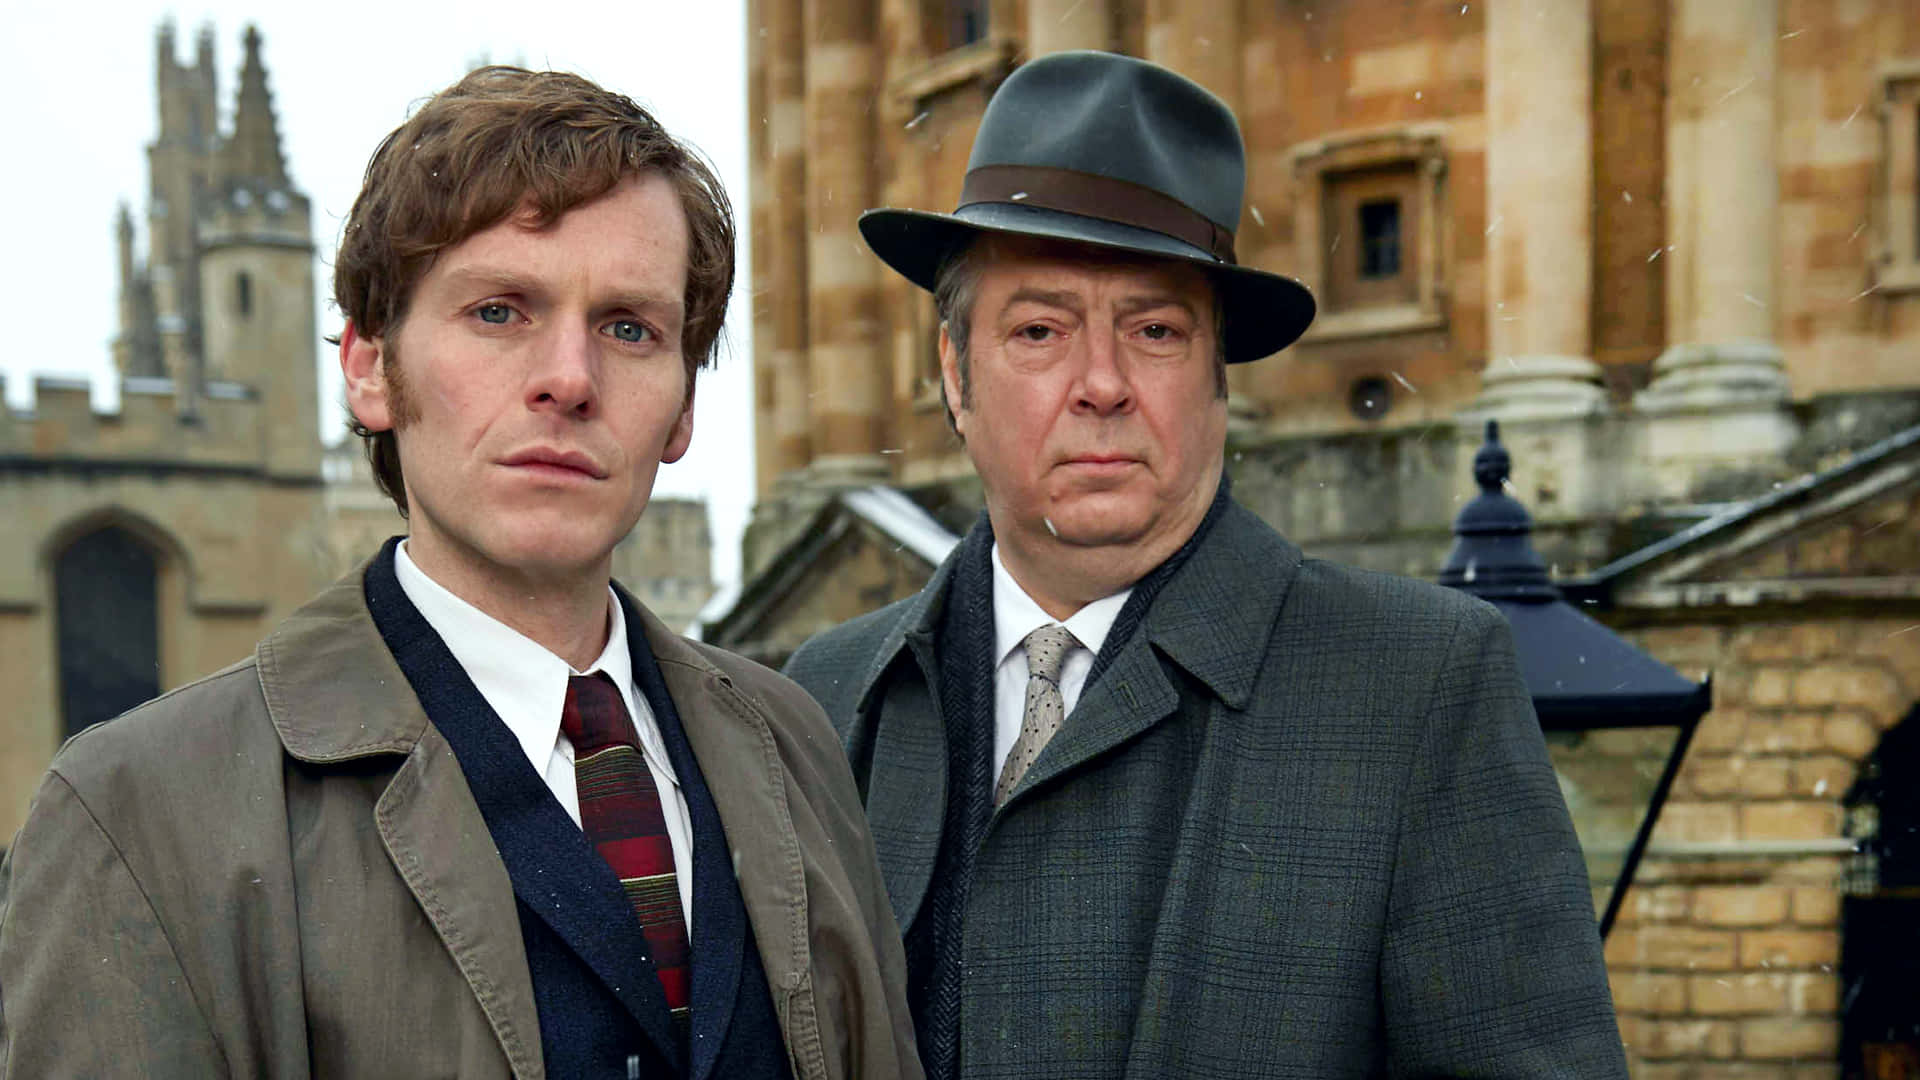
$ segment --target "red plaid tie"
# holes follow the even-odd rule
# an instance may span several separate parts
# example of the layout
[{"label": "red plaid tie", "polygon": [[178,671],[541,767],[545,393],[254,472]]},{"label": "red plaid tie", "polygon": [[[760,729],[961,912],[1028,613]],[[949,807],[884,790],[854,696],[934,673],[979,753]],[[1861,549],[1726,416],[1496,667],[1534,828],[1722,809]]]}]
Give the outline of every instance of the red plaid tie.
[{"label": "red plaid tie", "polygon": [[618,875],[640,923],[675,1023],[684,1034],[689,1018],[690,945],[677,883],[674,859],[655,782],[638,745],[634,726],[615,683],[604,673],[570,677],[561,728],[574,747],[577,790],[582,827],[587,838]]}]

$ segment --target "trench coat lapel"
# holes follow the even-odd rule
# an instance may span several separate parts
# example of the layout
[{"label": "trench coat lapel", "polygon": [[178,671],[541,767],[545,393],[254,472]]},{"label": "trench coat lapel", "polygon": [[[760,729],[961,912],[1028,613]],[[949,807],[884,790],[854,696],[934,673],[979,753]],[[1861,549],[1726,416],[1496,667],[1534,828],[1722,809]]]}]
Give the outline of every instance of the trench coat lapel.
[{"label": "trench coat lapel", "polygon": [[1246,709],[1259,671],[1260,660],[1301,561],[1301,551],[1273,533],[1237,503],[1231,503],[1154,598],[1140,627],[1120,648],[1098,681],[1085,689],[1076,706],[1009,798],[1009,807],[1026,792],[1079,767],[1141,734],[1179,709],[1180,697],[1161,658],[1171,661],[1204,686],[1227,708]]},{"label": "trench coat lapel", "polygon": [[[955,560],[966,556],[966,544],[961,545],[903,611],[862,680],[856,711],[866,726],[872,742],[870,761],[887,763],[884,768],[871,768],[864,780],[867,813],[881,871],[897,924],[904,933],[912,924],[925,897],[938,854],[948,794],[948,737],[940,706],[935,636]],[[885,678],[896,664],[918,669],[919,677]]]},{"label": "trench coat lapel", "polygon": [[[645,609],[634,606],[666,689],[675,704],[689,751],[696,758],[722,827],[705,852],[710,861],[724,852],[727,872],[734,872],[768,986],[776,1002],[808,985],[813,965],[804,860],[798,845],[784,778],[788,775],[772,729],[757,705],[733,687],[732,679]],[[723,995],[732,1000],[740,993],[740,956],[736,954],[731,975],[707,974],[711,981],[705,990],[717,1002]],[[703,955],[696,953],[694,1005],[696,1021],[701,1007]],[[709,1075],[714,1062],[695,1053],[695,1077]],[[783,1008],[788,1039],[795,1037],[795,1011]]]},{"label": "trench coat lapel", "polygon": [[[692,833],[693,908],[700,914],[692,926],[690,1080],[708,1080],[723,1046],[739,990],[748,929],[740,914],[745,905],[708,898],[736,887],[733,855],[720,818],[716,816],[722,793],[737,781],[729,770],[705,768],[702,761],[720,761],[714,754],[740,753],[739,748],[716,748],[704,756],[694,753],[689,733],[694,729],[710,729],[725,722],[708,707],[712,694],[680,664],[673,669],[678,678],[671,682],[658,659],[655,642],[670,649],[679,639],[624,591],[616,589],[626,615],[634,678],[655,713],[670,760],[686,794]],[[745,798],[760,802],[771,800],[775,770],[766,770]],[[787,870],[802,872],[796,851]]]},{"label": "trench coat lapel", "polygon": [[536,1077],[544,1074],[537,1010],[514,898],[515,891],[459,765],[443,737],[430,727],[376,805],[377,826],[393,864],[453,957],[490,1020],[517,1077]]},{"label": "trench coat lapel", "polygon": [[394,866],[454,960],[484,1012],[515,1076],[523,1080],[544,1078],[538,1015],[511,883],[463,771],[444,738],[434,729],[371,620],[361,592],[362,573],[353,573],[296,612],[259,647],[259,673],[270,716],[290,757],[314,765],[337,765],[385,755],[406,756],[375,807],[375,826]]}]

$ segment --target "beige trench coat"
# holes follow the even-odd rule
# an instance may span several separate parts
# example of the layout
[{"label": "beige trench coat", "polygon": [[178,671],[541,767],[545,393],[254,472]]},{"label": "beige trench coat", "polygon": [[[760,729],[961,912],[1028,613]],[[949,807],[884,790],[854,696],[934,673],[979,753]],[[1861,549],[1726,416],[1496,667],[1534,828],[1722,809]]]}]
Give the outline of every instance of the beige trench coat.
[{"label": "beige trench coat", "polygon": [[[509,878],[451,749],[426,716],[370,618],[356,572],[297,611],[245,661],[76,736],[56,756],[0,873],[0,1074],[6,1076],[543,1078],[536,1008]],[[643,627],[720,812],[796,1078],[918,1078],[901,947],[850,770],[820,709],[792,684],[758,665],[677,637],[649,613]]]}]

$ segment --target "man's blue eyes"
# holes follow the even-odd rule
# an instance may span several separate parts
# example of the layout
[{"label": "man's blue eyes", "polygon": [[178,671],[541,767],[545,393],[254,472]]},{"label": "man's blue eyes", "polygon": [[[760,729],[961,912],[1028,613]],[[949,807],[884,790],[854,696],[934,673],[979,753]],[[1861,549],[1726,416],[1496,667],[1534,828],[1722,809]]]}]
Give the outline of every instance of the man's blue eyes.
[{"label": "man's blue eyes", "polygon": [[[620,341],[631,343],[641,343],[652,337],[652,331],[644,324],[634,320],[622,319],[610,324],[606,332]],[[511,321],[514,309],[503,303],[488,303],[475,309],[475,313],[481,321],[491,325],[504,325]]]}]

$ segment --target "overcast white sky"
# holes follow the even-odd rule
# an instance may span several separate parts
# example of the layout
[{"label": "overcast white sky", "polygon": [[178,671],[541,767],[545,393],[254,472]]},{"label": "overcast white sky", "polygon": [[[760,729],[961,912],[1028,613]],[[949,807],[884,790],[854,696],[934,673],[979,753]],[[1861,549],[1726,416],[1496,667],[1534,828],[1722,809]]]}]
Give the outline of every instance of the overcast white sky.
[{"label": "overcast white sky", "polygon": [[[417,101],[458,78],[477,58],[575,71],[635,98],[710,157],[731,192],[741,232],[740,277],[718,369],[701,375],[692,452],[662,471],[656,493],[706,495],[713,521],[715,576],[725,582],[738,574],[738,538],[754,495],[748,294],[744,3],[647,0],[592,4],[553,0],[535,5],[488,0],[429,6],[347,0],[311,5],[205,0],[177,6],[133,0],[97,5],[0,0],[19,104],[7,135],[8,166],[0,171],[0,204],[12,208],[0,230],[0,289],[13,313],[8,345],[0,354],[9,404],[25,406],[33,373],[93,376],[96,410],[115,405],[109,345],[116,331],[117,288],[113,225],[117,201],[131,203],[144,253],[145,148],[158,130],[154,74],[155,30],[174,18],[179,57],[189,63],[200,26],[214,28],[223,117],[230,119],[247,22],[258,25],[289,172],[313,201],[321,332],[338,331],[340,318],[329,303],[332,254],[370,152]],[[344,437],[338,369],[330,349],[316,341],[328,441]]]}]

